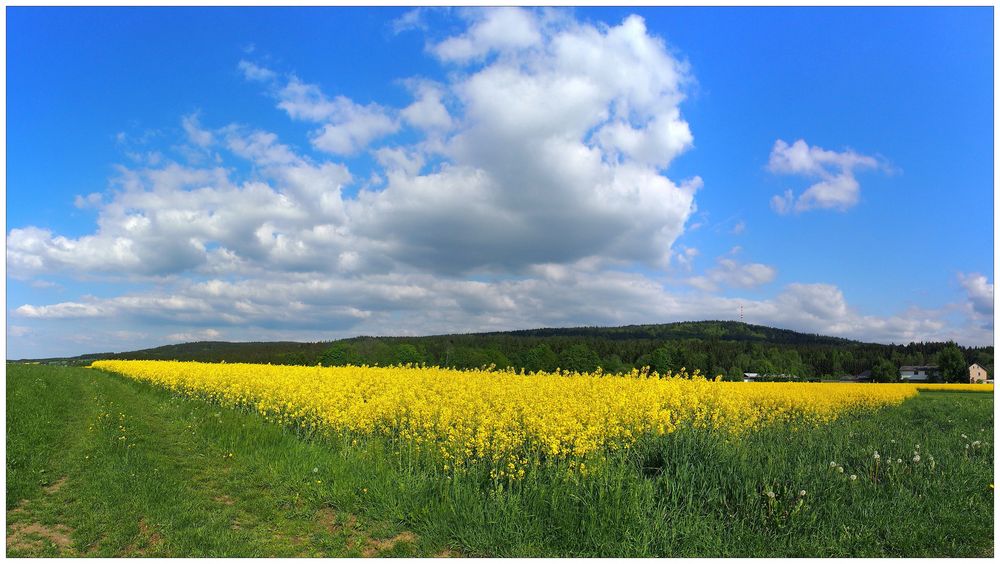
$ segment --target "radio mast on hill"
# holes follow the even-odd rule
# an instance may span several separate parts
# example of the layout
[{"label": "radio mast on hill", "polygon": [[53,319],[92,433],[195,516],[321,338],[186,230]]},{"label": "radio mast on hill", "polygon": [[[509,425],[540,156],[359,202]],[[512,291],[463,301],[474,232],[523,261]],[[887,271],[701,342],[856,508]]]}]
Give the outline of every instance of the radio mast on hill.
[{"label": "radio mast on hill", "polygon": [[741,323],[744,321],[743,306],[744,305],[740,304],[740,321]]}]

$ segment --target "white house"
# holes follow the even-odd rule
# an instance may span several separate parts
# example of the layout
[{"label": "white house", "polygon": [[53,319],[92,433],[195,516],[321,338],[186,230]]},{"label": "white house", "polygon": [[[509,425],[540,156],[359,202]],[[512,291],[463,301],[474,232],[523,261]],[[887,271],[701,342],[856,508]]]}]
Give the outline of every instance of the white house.
[{"label": "white house", "polygon": [[969,377],[969,383],[985,383],[988,377],[986,369],[975,363],[968,367]]},{"label": "white house", "polygon": [[746,382],[751,382],[756,380],[760,377],[758,373],[744,373],[744,376],[743,381]]},{"label": "white house", "polygon": [[926,382],[931,380],[932,376],[937,373],[939,367],[932,365],[926,366],[900,366],[900,380],[903,381]]}]

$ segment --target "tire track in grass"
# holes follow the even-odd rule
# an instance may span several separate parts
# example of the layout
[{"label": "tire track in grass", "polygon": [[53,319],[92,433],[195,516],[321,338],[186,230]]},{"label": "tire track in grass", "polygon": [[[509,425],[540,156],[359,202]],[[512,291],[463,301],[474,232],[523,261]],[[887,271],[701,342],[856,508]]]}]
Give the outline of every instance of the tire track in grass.
[{"label": "tire track in grass", "polygon": [[[20,427],[47,426],[44,434],[55,446],[45,463],[61,472],[62,478],[39,488],[8,513],[8,556],[337,556],[414,555],[417,549],[416,536],[384,524],[336,511],[338,526],[333,528],[322,512],[333,511],[321,485],[301,467],[322,454],[318,448],[259,421],[253,416],[171,396],[168,392],[87,369],[19,367],[8,371],[8,407],[13,402],[34,402],[59,385],[69,396],[60,405],[63,414],[77,413],[79,417],[59,417],[43,412],[33,422],[25,415],[13,429],[8,418],[8,437],[19,435]],[[302,488],[311,481],[314,488]]]},{"label": "tire track in grass", "polygon": [[[806,433],[781,425],[760,430],[735,443],[708,433],[682,433],[650,445],[647,451],[607,458],[588,481],[555,470],[502,492],[477,479],[452,480],[407,464],[389,444],[374,438],[355,449],[335,436],[315,441],[258,416],[196,400],[176,398],[167,391],[92,370],[15,367],[8,370],[8,478],[8,521],[58,527],[73,541],[68,551],[43,534],[25,538],[36,542],[16,555],[281,556],[443,555],[444,544],[455,543],[466,554],[497,556],[979,556],[992,552],[993,500],[993,396],[924,392],[894,408],[854,414]],[[421,536],[407,536],[402,523]]]}]

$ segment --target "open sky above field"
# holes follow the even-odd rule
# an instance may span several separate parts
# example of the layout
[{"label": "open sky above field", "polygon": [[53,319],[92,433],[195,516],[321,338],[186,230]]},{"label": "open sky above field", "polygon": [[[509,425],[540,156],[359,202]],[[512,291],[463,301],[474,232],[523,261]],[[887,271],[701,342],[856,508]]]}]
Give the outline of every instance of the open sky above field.
[{"label": "open sky above field", "polygon": [[966,345],[993,343],[993,29],[991,8],[614,8],[573,10],[308,8],[7,8],[7,357],[14,358],[125,350],[189,340],[324,340],[361,334],[408,335],[555,326],[600,325],[739,318],[741,305],[747,322],[879,342],[954,339]]}]

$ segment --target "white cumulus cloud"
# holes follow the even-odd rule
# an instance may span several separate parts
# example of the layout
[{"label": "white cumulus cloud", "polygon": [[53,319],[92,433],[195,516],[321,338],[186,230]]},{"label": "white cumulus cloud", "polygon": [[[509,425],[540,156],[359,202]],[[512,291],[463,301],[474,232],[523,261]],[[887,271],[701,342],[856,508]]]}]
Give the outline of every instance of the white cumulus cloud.
[{"label": "white cumulus cloud", "polygon": [[543,39],[538,20],[531,12],[516,7],[505,7],[491,10],[472,10],[464,12],[471,21],[467,31],[459,35],[448,38],[432,47],[432,52],[445,61],[456,62],[465,62],[482,57],[493,52],[501,52],[532,47],[540,44]]},{"label": "white cumulus cloud", "polygon": [[[742,303],[750,321],[824,333],[882,340],[947,334],[935,316],[866,317],[853,311],[836,285],[788,285],[771,299],[737,300],[686,287],[671,292],[658,279],[667,268],[691,269],[698,250],[677,243],[695,210],[701,178],[670,178],[670,164],[693,146],[694,136],[681,111],[691,69],[634,15],[614,25],[581,22],[568,13],[505,8],[462,11],[464,28],[429,45],[429,54],[444,64],[444,77],[398,77],[411,96],[399,108],[376,101],[359,102],[246,60],[237,65],[252,87],[265,90],[289,119],[308,122],[314,130],[303,139],[288,139],[250,124],[214,123],[211,110],[180,117],[182,139],[149,138],[148,144],[163,142],[164,157],[117,167],[108,191],[80,199],[97,212],[93,231],[75,237],[32,225],[15,226],[7,233],[7,272],[22,279],[48,275],[132,283],[124,290],[113,287],[99,297],[62,295],[59,303],[18,305],[11,313],[34,324],[55,323],[81,330],[104,323],[103,335],[126,329],[183,341],[189,336],[259,339],[264,335],[305,339],[366,334],[417,334],[564,325],[651,323],[700,318],[733,319]],[[818,185],[871,166],[865,156],[824,151],[801,143],[775,147],[773,170],[816,177]],[[723,257],[693,285],[705,289],[752,290],[775,279],[774,267]],[[826,187],[787,201],[789,209],[836,201]],[[178,161],[167,150],[178,144],[213,159]]]},{"label": "white cumulus cloud", "polygon": [[[717,259],[717,265],[701,276],[692,277],[687,280],[688,284],[704,291],[713,292],[724,286],[735,288],[750,289],[771,282],[776,277],[776,271],[774,267],[760,263],[741,263],[731,256],[722,256]],[[735,255],[740,251],[737,246],[729,255]]]},{"label": "white cumulus cloud", "polygon": [[338,96],[332,99],[327,98],[316,85],[304,83],[294,76],[277,94],[279,101],[278,106],[287,112],[290,117],[323,124],[321,128],[312,133],[311,142],[317,149],[336,155],[352,155],[365,148],[373,141],[396,132],[401,127],[398,121],[389,111],[377,104],[360,105],[344,96]]},{"label": "white cumulus cloud", "polygon": [[859,203],[860,186],[855,177],[855,171],[885,167],[878,159],[848,150],[840,152],[826,150],[816,146],[809,146],[804,140],[800,139],[791,144],[779,139],[774,143],[767,168],[774,174],[797,175],[817,180],[796,198],[790,189],[771,198],[771,207],[778,213],[800,212],[816,209],[829,209],[844,211]]},{"label": "white cumulus cloud", "polygon": [[966,304],[970,313],[971,317],[982,323],[992,330],[994,313],[994,285],[990,283],[985,275],[977,273],[958,273],[958,281],[966,293]]},{"label": "white cumulus cloud", "polygon": [[417,128],[432,131],[447,131],[453,127],[453,119],[444,102],[445,92],[442,86],[429,81],[412,82],[411,90],[415,93],[416,98],[413,103],[402,110],[400,114],[408,123]]}]

